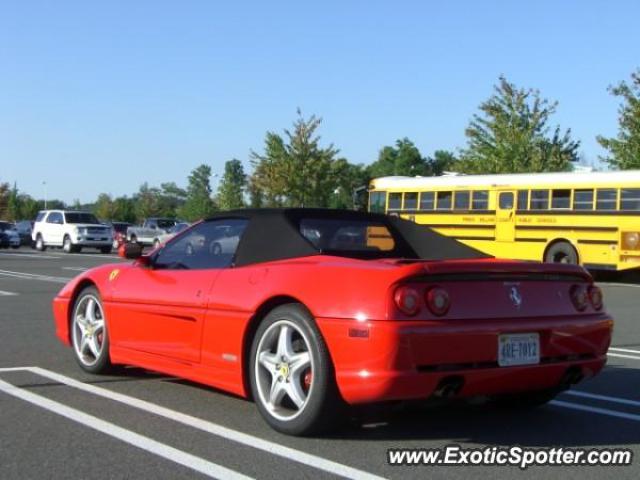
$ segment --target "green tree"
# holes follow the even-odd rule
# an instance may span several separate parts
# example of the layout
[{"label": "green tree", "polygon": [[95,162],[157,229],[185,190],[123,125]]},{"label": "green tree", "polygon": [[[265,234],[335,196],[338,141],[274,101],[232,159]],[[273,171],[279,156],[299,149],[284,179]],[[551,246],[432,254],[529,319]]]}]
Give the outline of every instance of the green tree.
[{"label": "green tree", "polygon": [[225,170],[218,189],[217,201],[220,209],[225,210],[240,208],[244,207],[244,191],[246,184],[246,176],[241,162],[235,158],[225,163]]},{"label": "green tree", "polygon": [[619,124],[618,135],[614,138],[606,138],[602,136],[597,137],[598,142],[611,154],[603,159],[612,166],[618,169],[635,169],[640,168],[640,69],[631,74],[631,84],[623,81],[616,86],[608,87],[613,96],[622,98],[622,102],[618,110],[619,116],[618,120]]},{"label": "green tree", "polygon": [[563,133],[558,126],[551,133],[548,124],[550,117],[555,113],[557,104],[541,97],[539,91],[530,89],[519,89],[503,77],[499,77],[499,84],[494,87],[494,94],[479,106],[481,114],[475,114],[465,132],[468,144],[462,155],[460,170],[466,173],[504,173],[562,171],[570,170],[572,162],[577,161],[579,142],[572,140],[570,129]]},{"label": "green tree", "polygon": [[170,217],[175,217],[178,211],[186,201],[187,195],[186,190],[177,186],[175,182],[169,182],[160,184],[159,199],[159,205],[160,215]]},{"label": "green tree", "polygon": [[10,189],[10,185],[7,183],[0,183],[0,218],[3,219],[7,217],[8,212],[8,208]]},{"label": "green tree", "polygon": [[144,182],[140,187],[138,193],[134,196],[135,204],[135,209],[136,217],[140,223],[142,221],[147,217],[160,216],[161,214],[160,190],[155,187],[149,187],[148,183]]},{"label": "green tree", "polygon": [[412,141],[405,137],[397,140],[395,146],[385,146],[379,151],[378,159],[369,166],[369,173],[371,178],[396,175],[407,176],[424,176],[429,174],[429,165],[427,159],[422,156],[419,150]]},{"label": "green tree", "polygon": [[109,194],[101,193],[98,197],[93,210],[95,214],[99,219],[104,220],[109,220],[114,218],[115,208],[112,198]]},{"label": "green tree", "polygon": [[117,197],[113,202],[113,219],[119,221],[131,223],[136,223],[136,212],[134,200],[124,196],[121,197]]},{"label": "green tree", "polygon": [[332,163],[331,178],[335,179],[335,187],[329,203],[330,208],[340,208],[351,209],[355,207],[356,200],[354,196],[356,189],[367,185],[369,180],[367,168],[360,164],[351,164],[345,158],[341,158]]},{"label": "green tree", "polygon": [[322,119],[313,115],[306,119],[298,109],[298,117],[293,126],[293,130],[284,130],[284,138],[272,132],[267,133],[265,141],[265,150],[263,154],[252,152],[251,159],[254,170],[252,184],[261,191],[267,206],[309,206],[322,207],[328,205],[333,191],[336,187],[335,180],[331,175],[332,164],[338,152],[333,145],[321,148],[317,130],[321,124]]},{"label": "green tree", "polygon": [[433,155],[433,156],[427,159],[429,176],[437,176],[441,175],[446,171],[456,171],[458,167],[458,160],[453,153],[445,150],[436,150]]},{"label": "green tree", "polygon": [[211,197],[212,191],[210,181],[212,172],[210,166],[203,164],[194,169],[189,176],[186,201],[180,210],[180,216],[189,221],[194,221],[211,215],[215,209],[215,205]]},{"label": "green tree", "polygon": [[7,202],[7,216],[8,220],[13,221],[19,220],[21,217],[21,202],[17,186],[14,182],[14,185],[8,195]]},{"label": "green tree", "polygon": [[20,208],[20,212],[19,219],[25,219],[32,220],[36,217],[39,210],[39,205],[37,201],[30,196],[26,194],[19,194]]}]

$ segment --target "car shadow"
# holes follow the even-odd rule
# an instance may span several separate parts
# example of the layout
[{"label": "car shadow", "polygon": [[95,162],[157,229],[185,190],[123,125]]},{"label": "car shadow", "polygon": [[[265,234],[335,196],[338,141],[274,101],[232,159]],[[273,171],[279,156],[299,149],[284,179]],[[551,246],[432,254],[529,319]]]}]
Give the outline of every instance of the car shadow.
[{"label": "car shadow", "polygon": [[[556,446],[619,445],[636,444],[640,443],[640,429],[636,421],[567,408],[552,403],[535,409],[523,410],[501,408],[493,404],[474,405],[459,401],[438,405],[421,405],[413,403],[405,406],[391,405],[366,408],[353,418],[349,428],[330,436],[343,439],[362,440],[400,441],[423,440],[472,443],[484,445],[516,445],[538,447]],[[556,400],[573,404],[591,406],[640,416],[640,407],[626,406],[608,402],[596,401],[562,393]],[[607,382],[631,386],[640,384],[640,369],[609,367],[606,374],[611,377]]]}]

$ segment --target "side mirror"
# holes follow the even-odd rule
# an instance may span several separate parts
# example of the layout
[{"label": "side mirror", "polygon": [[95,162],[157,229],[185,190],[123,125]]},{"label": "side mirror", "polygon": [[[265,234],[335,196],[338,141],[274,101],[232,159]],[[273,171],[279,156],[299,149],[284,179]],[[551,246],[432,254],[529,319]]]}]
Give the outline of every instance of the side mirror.
[{"label": "side mirror", "polygon": [[119,247],[118,252],[119,257],[129,259],[139,259],[142,255],[143,247],[137,243],[131,243],[127,242]]}]

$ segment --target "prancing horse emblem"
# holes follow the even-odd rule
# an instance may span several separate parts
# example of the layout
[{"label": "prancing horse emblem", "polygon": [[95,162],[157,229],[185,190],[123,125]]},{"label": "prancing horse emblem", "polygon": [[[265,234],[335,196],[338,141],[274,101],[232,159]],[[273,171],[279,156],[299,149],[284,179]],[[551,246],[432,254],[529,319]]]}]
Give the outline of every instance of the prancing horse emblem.
[{"label": "prancing horse emblem", "polygon": [[509,297],[515,306],[515,307],[519,309],[522,303],[522,296],[517,287],[516,286],[512,286],[510,290],[510,292]]}]

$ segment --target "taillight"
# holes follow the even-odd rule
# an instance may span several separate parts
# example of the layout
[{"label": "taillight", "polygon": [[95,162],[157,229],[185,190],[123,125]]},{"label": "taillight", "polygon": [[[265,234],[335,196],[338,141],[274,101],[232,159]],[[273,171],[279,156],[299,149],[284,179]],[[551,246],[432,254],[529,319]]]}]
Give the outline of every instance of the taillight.
[{"label": "taillight", "polygon": [[603,306],[603,295],[601,289],[595,285],[591,285],[588,289],[588,295],[590,302],[592,306],[595,310],[601,310]]},{"label": "taillight", "polygon": [[587,288],[582,285],[573,285],[570,290],[570,294],[571,300],[575,308],[579,311],[583,311],[587,308],[588,296]]},{"label": "taillight", "polygon": [[395,291],[394,300],[396,305],[400,311],[409,316],[413,316],[417,314],[420,309],[420,297],[417,291],[413,288],[405,286],[401,286]]},{"label": "taillight", "polygon": [[425,295],[425,300],[427,305],[429,309],[434,315],[439,316],[446,314],[449,309],[450,305],[450,299],[448,294],[446,290],[440,287],[435,287],[428,290]]}]

